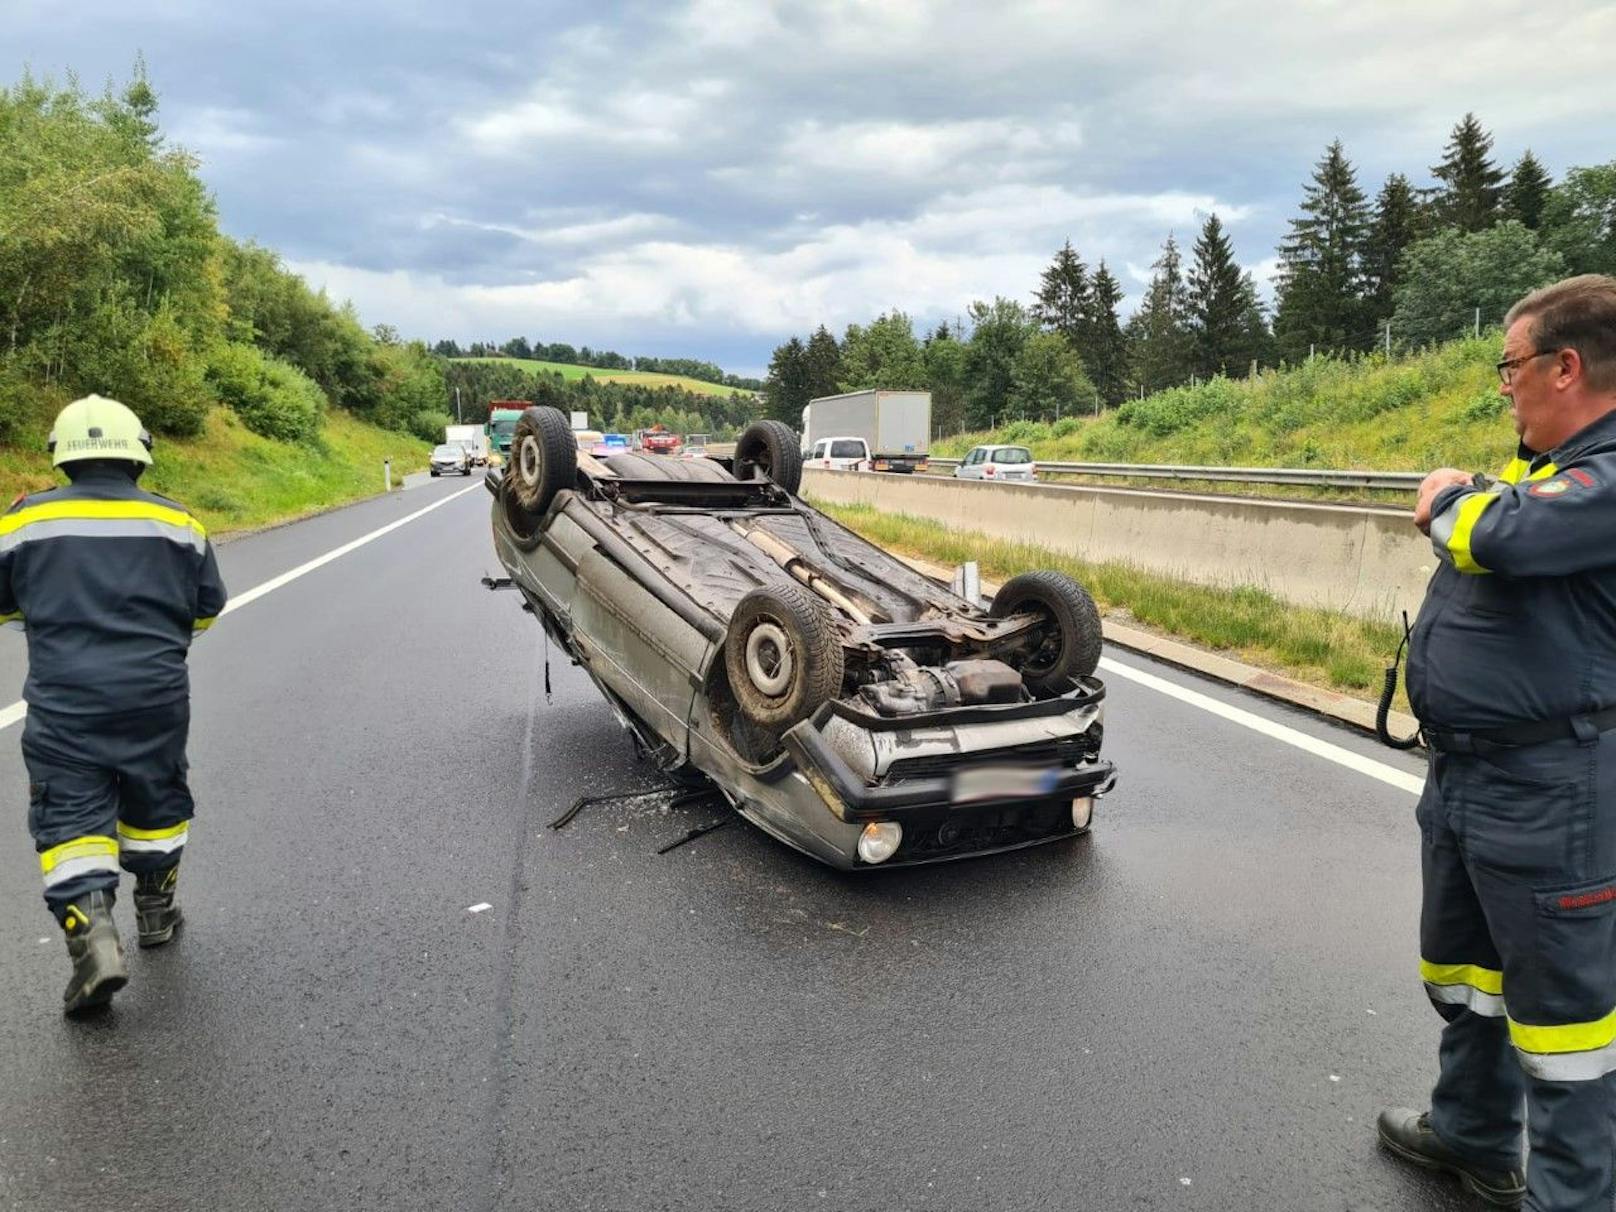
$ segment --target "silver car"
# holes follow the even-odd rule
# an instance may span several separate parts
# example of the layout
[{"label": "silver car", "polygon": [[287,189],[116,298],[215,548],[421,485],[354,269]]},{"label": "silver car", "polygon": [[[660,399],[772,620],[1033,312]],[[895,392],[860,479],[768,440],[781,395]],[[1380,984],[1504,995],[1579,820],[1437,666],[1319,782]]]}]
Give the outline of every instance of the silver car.
[{"label": "silver car", "polygon": [[777,839],[833,866],[853,870],[927,863],[1022,847],[1088,832],[1096,799],[1112,788],[1115,769],[1099,757],[1105,688],[1095,676],[1102,633],[1095,604],[1075,580],[1053,571],[1027,572],[1007,582],[988,608],[952,593],[797,498],[802,462],[796,434],[780,422],[760,421],[743,432],[732,460],[677,460],[626,452],[599,459],[578,452],[563,413],[536,406],[521,415],[507,468],[489,475],[494,546],[500,561],[551,639],[586,670],[644,754],[672,779],[712,785],[741,814]]},{"label": "silver car", "polygon": [[459,442],[436,445],[431,454],[429,464],[430,476],[435,477],[452,472],[468,476],[472,474],[471,460],[467,448]]},{"label": "silver car", "polygon": [[1036,466],[1029,448],[1017,445],[982,445],[973,448],[955,469],[954,478],[1027,483],[1036,481]]}]

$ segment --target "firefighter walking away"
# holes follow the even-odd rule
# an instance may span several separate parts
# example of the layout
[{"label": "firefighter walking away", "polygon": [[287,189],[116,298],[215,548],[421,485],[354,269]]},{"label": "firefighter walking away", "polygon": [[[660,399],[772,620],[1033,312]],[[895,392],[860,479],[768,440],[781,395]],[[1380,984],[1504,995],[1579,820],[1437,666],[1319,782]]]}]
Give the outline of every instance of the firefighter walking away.
[{"label": "firefighter walking away", "polygon": [[103,1008],[129,978],[113,910],[122,869],[135,876],[134,907],[139,946],[157,947],[172,941],[183,920],[175,894],[193,812],[186,755],[189,720],[188,650],[194,636],[209,627],[225,606],[226,593],[206,531],[182,505],[139,488],[138,481],[152,461],[152,439],[128,406],[93,394],[62,409],[50,437],[51,460],[69,479],[69,485],[19,498],[0,519],[0,622],[26,632],[29,666],[24,692],[27,709],[21,744],[30,783],[28,825],[39,856],[46,904],[62,929],[72,969],[63,1000],[64,1013],[75,1015]]}]

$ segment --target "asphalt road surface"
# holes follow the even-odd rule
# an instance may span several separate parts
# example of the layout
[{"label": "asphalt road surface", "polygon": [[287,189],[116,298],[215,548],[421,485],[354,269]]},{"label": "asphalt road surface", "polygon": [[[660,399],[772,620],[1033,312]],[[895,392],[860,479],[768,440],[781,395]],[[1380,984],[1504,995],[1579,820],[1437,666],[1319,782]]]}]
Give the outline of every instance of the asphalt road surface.
[{"label": "asphalt road surface", "polygon": [[[74,1024],[58,1015],[66,955],[40,900],[15,724],[0,731],[0,782],[12,806],[0,873],[0,1209],[543,1209],[547,1212],[754,1209],[1457,1209],[1471,1206],[1450,1182],[1408,1171],[1374,1147],[1373,1117],[1387,1103],[1422,1105],[1434,1072],[1438,1023],[1416,980],[1417,842],[1411,792],[1205,709],[1227,703],[1410,777],[1419,765],[1338,728],[1124,653],[1110,652],[1107,751],[1123,774],[1088,838],[986,860],[850,878],[801,858],[740,821],[660,857],[657,848],[717,814],[656,796],[587,808],[563,831],[545,826],[580,795],[658,788],[584,674],[553,653],[546,696],[541,631],[512,594],[485,592],[477,578],[496,571],[481,483],[449,479],[221,546],[221,565],[237,595],[440,501],[436,508],[235,608],[193,650],[192,780],[199,807],[181,885],[189,925],[172,947],[137,952],[127,885],[119,907],[133,978],[104,1019]],[[0,706],[19,697],[24,663],[22,636],[0,635]]]}]

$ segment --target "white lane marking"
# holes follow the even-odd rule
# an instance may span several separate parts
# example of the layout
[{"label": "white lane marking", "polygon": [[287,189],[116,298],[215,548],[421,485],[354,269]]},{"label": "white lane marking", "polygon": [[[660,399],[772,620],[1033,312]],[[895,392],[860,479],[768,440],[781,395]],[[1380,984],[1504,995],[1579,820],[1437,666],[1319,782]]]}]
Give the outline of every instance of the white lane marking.
[{"label": "white lane marking", "polygon": [[[467,486],[420,509],[240,594],[231,598],[221,613],[222,617],[295,580],[417,519],[483,485],[479,482]],[[26,713],[26,703],[18,701],[0,710],[0,731],[22,720]]]},{"label": "white lane marking", "polygon": [[479,914],[491,909],[492,905],[486,902],[482,902],[468,907],[467,912],[474,914]]},{"label": "white lane marking", "polygon": [[1282,742],[1415,795],[1422,791],[1423,779],[1240,708],[1228,705],[1207,695],[1180,686],[1157,676],[1107,658],[1101,658],[1100,665],[1103,669]]}]

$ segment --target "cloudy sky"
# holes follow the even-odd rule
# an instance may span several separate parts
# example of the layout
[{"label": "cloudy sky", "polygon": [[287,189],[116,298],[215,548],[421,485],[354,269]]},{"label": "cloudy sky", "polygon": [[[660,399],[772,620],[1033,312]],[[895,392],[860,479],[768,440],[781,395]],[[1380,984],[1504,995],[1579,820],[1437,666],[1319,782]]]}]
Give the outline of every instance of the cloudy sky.
[{"label": "cloudy sky", "polygon": [[699,356],[757,374],[778,341],[824,322],[836,330],[896,306],[927,322],[960,314],[973,298],[1029,297],[1040,269],[1063,240],[1114,268],[1133,302],[1168,231],[1188,242],[1209,210],[1229,224],[1239,257],[1263,279],[1310,169],[1329,140],[1340,136],[1371,195],[1391,170],[1425,181],[1456,119],[1472,109],[1493,132],[1504,163],[1530,146],[1552,171],[1616,159],[1615,7],[1604,0],[1294,0],[1290,3],[857,0],[687,0],[663,3],[520,4],[505,0],[267,0],[241,7],[200,0],[0,0],[0,78],[74,71],[87,85],[126,77],[137,53],[145,56],[170,138],[198,154],[227,231],[272,246],[311,281],[355,301],[367,323],[389,322],[413,337],[558,339],[636,354]]}]

